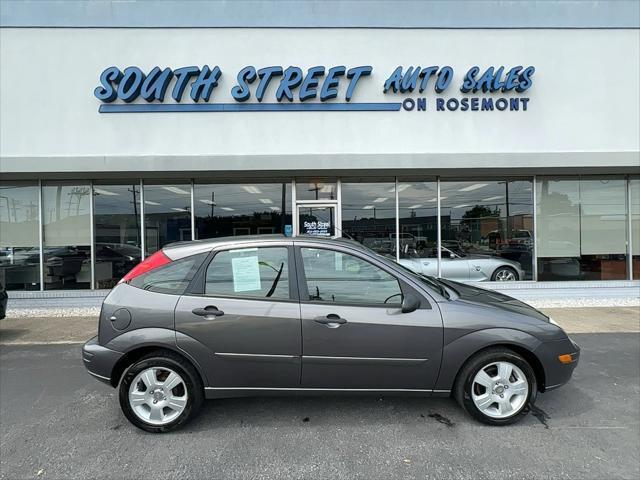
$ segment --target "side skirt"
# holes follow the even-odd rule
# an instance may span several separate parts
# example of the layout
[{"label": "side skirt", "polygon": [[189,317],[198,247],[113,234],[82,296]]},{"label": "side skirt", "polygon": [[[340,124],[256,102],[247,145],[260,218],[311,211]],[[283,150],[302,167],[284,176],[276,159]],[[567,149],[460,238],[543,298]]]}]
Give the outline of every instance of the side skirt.
[{"label": "side skirt", "polygon": [[317,388],[279,388],[257,387],[205,387],[205,398],[209,399],[242,397],[263,396],[336,396],[341,395],[354,396],[358,395],[407,396],[412,396],[427,397],[432,396],[445,397],[450,395],[450,390],[405,389],[339,389]]}]

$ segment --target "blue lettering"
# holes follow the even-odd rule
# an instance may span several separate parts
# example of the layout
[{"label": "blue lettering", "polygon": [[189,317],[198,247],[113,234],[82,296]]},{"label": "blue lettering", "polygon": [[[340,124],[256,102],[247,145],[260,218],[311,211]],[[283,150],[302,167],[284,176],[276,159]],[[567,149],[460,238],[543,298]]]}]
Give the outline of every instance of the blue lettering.
[{"label": "blue lettering", "polygon": [[289,101],[293,101],[293,95],[291,89],[298,87],[301,83],[303,79],[303,74],[301,69],[297,67],[291,66],[284,71],[284,75],[276,92],[276,98],[279,103],[285,96]]},{"label": "blue lettering", "polygon": [[144,80],[145,76],[138,67],[127,67],[124,71],[124,75],[120,83],[118,90],[118,97],[125,102],[129,103],[136,99],[140,92],[141,87]]},{"label": "blue lettering", "polygon": [[453,76],[453,69],[449,66],[444,66],[440,71],[437,76],[436,84],[435,86],[435,90],[437,93],[441,93],[448,87],[452,80]]},{"label": "blue lettering", "polygon": [[476,84],[475,75],[479,74],[480,68],[475,66],[468,70],[468,71],[465,75],[464,79],[463,84],[460,89],[460,92],[467,93],[473,90],[474,92],[478,90],[475,89]]},{"label": "blue lettering", "polygon": [[329,69],[321,90],[320,100],[323,102],[327,100],[332,99],[337,97],[338,91],[336,87],[339,85],[339,80],[335,77],[343,76],[346,71],[346,66],[337,66]]},{"label": "blue lettering", "polygon": [[506,99],[504,98],[500,98],[496,100],[495,105],[495,106],[498,110],[503,111],[508,107],[508,103]]},{"label": "blue lettering", "polygon": [[429,79],[437,72],[439,67],[437,66],[431,66],[423,69],[420,73],[422,77],[422,79],[420,85],[419,92],[421,93],[426,89]]},{"label": "blue lettering", "polygon": [[309,99],[317,97],[317,90],[318,82],[317,77],[324,75],[325,70],[325,66],[316,66],[308,69],[307,74],[301,86],[299,94],[300,100],[303,102]]},{"label": "blue lettering", "polygon": [[500,89],[504,87],[504,83],[501,80],[502,74],[504,70],[504,66],[500,66],[496,71],[494,77],[491,87],[491,92],[495,92],[500,90]]},{"label": "blue lettering", "polygon": [[403,100],[402,105],[402,106],[404,110],[409,111],[413,110],[415,107],[415,101],[411,98],[407,98]]},{"label": "blue lettering", "polygon": [[518,111],[519,109],[519,99],[517,98],[511,98],[510,101],[510,110],[514,111],[512,110]]},{"label": "blue lettering", "polygon": [[402,79],[400,86],[400,90],[403,94],[408,91],[413,92],[417,85],[418,79],[421,73],[421,67],[416,67],[415,69],[411,65],[407,70]]},{"label": "blue lettering", "polygon": [[502,89],[502,92],[507,92],[513,90],[517,86],[517,82],[519,75],[519,73],[523,66],[516,66],[507,72],[506,80]]},{"label": "blue lettering", "polygon": [[417,101],[417,110],[420,111],[426,111],[426,98],[422,97],[424,98],[418,98]]},{"label": "blue lettering", "polygon": [[347,73],[347,78],[350,79],[345,98],[347,102],[351,100],[353,93],[358,82],[361,77],[370,75],[374,67],[368,66],[359,66],[350,69]]},{"label": "blue lettering", "polygon": [[489,67],[478,80],[473,90],[474,93],[481,89],[483,93],[485,93],[490,90],[492,85],[494,74],[494,67]]},{"label": "blue lettering", "polygon": [[260,79],[256,93],[256,99],[260,102],[262,101],[265,92],[269,84],[271,79],[275,76],[281,76],[283,73],[283,68],[280,66],[271,66],[258,70],[258,76]]},{"label": "blue lettering", "polygon": [[148,102],[155,100],[162,102],[171,79],[173,77],[173,73],[170,68],[166,68],[162,71],[158,66],[154,67],[146,78],[142,85],[140,94],[142,98]]},{"label": "blue lettering", "polygon": [[192,83],[190,95],[193,101],[196,102],[201,98],[206,102],[208,102],[213,89],[218,85],[218,81],[221,75],[221,69],[217,66],[210,70],[209,66],[205,65],[196,80]]},{"label": "blue lettering", "polygon": [[94,95],[97,99],[107,103],[113,102],[117,97],[117,92],[112,83],[112,82],[117,85],[122,78],[123,74],[116,66],[105,69],[101,74],[100,79],[101,86],[96,87],[94,91]]},{"label": "blue lettering", "polygon": [[448,110],[453,111],[457,110],[459,105],[459,103],[457,99],[455,98],[451,98],[447,100],[446,105]]},{"label": "blue lettering", "polygon": [[530,98],[521,98],[520,100],[522,105],[522,109],[523,111],[527,111],[527,107],[529,99]]},{"label": "blue lettering", "polygon": [[523,72],[519,75],[519,83],[515,90],[518,92],[523,92],[530,88],[533,82],[531,78],[536,69],[532,66],[528,66],[530,67],[525,68]]},{"label": "blue lettering", "polygon": [[402,67],[398,66],[385,82],[384,84],[383,93],[387,93],[391,88],[395,94],[401,88],[402,76]]},{"label": "blue lettering", "polygon": [[491,98],[482,98],[481,111],[489,110],[493,111],[493,99]]},{"label": "blue lettering", "polygon": [[474,111],[478,111],[479,107],[479,99],[478,97],[475,97],[471,98],[471,110]]},{"label": "blue lettering", "polygon": [[191,77],[199,75],[200,70],[197,66],[193,66],[179,68],[173,72],[176,78],[176,83],[174,86],[172,93],[172,97],[176,102],[180,102],[188,81]]},{"label": "blue lettering", "polygon": [[256,78],[256,69],[252,66],[247,66],[240,70],[237,76],[237,81],[238,85],[234,86],[231,91],[232,96],[235,100],[239,102],[243,102],[250,98],[250,88],[248,84],[252,83]]},{"label": "blue lettering", "polygon": [[469,103],[468,98],[463,98],[460,102],[461,107],[461,111],[467,111],[469,108]]},{"label": "blue lettering", "polygon": [[444,99],[440,98],[437,98],[436,101],[436,110],[439,111],[443,111],[445,110],[444,105]]}]

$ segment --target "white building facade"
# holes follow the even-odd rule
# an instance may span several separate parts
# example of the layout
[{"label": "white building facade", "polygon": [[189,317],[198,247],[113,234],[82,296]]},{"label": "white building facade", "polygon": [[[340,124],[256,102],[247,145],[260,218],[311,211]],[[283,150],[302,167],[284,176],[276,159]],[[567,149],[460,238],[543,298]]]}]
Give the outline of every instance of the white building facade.
[{"label": "white building facade", "polygon": [[446,2],[252,2],[103,2],[4,2],[0,35],[0,281],[10,290],[110,289],[136,262],[171,242],[231,235],[264,234],[348,236],[387,256],[414,261],[426,273],[470,281],[640,280],[640,35],[637,2]]}]

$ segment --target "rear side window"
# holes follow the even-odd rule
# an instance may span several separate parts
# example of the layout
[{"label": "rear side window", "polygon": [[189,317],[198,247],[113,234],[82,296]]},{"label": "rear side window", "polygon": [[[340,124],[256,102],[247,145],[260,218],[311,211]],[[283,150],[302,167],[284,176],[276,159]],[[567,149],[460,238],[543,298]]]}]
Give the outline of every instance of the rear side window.
[{"label": "rear side window", "polygon": [[207,267],[205,293],[212,296],[218,295],[236,297],[246,297],[280,299],[290,299],[288,251],[287,247],[262,247],[230,250],[219,252]]},{"label": "rear side window", "polygon": [[143,274],[131,280],[129,284],[135,287],[154,292],[178,295],[182,295],[195,275],[199,267],[208,255],[207,253],[202,253],[177,260]]}]

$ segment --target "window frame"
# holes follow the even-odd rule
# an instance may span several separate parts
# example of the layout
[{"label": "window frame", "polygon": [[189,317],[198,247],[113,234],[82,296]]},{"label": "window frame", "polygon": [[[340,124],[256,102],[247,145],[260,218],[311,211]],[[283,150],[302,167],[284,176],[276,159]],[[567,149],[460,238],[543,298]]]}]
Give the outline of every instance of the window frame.
[{"label": "window frame", "polygon": [[[240,243],[233,245],[226,244],[212,249],[208,256],[203,262],[184,295],[213,298],[233,299],[247,301],[261,301],[276,302],[295,303],[299,302],[297,282],[297,269],[295,265],[295,259],[292,246],[288,243],[273,242],[268,244],[262,243]],[[234,250],[245,249],[251,249],[253,248],[259,249],[264,248],[285,248],[287,251],[287,258],[289,298],[256,297],[240,295],[212,295],[206,293],[206,274],[209,266],[215,259],[218,254]]]},{"label": "window frame", "polygon": [[[410,286],[395,272],[376,262],[372,258],[362,255],[351,249],[336,248],[335,246],[331,246],[308,243],[295,242],[295,251],[298,282],[298,289],[300,293],[300,303],[319,305],[330,305],[360,307],[369,308],[400,309],[402,301],[409,291],[417,291]],[[302,248],[321,250],[326,250],[353,256],[378,268],[394,278],[398,283],[402,297],[399,303],[390,304],[370,303],[342,302],[329,302],[309,299],[309,292],[302,254]],[[420,309],[430,309],[431,306],[424,294],[419,294],[422,299]]]}]

